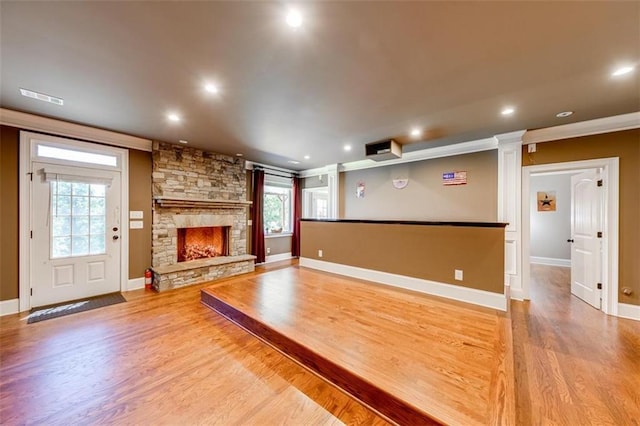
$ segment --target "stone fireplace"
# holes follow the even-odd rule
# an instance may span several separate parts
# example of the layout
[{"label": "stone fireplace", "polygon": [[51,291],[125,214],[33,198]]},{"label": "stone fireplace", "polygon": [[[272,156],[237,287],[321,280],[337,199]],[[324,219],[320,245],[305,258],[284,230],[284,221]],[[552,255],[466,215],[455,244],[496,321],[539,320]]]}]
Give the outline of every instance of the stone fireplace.
[{"label": "stone fireplace", "polygon": [[163,143],[154,142],[153,161],[153,190],[154,194],[153,219],[152,266],[154,287],[160,291],[253,271],[255,257],[246,253],[246,234],[247,212],[251,202],[246,201],[246,185],[244,163],[241,159]]}]

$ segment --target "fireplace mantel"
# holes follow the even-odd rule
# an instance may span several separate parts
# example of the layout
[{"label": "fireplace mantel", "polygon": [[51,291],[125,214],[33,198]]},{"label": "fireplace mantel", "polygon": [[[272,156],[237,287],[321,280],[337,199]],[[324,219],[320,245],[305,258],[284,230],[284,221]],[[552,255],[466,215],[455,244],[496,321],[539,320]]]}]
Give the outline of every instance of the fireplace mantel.
[{"label": "fireplace mantel", "polygon": [[252,201],[227,200],[223,199],[196,199],[190,198],[170,197],[154,196],[154,202],[158,207],[167,208],[185,208],[204,209],[240,209],[248,207],[252,205]]}]

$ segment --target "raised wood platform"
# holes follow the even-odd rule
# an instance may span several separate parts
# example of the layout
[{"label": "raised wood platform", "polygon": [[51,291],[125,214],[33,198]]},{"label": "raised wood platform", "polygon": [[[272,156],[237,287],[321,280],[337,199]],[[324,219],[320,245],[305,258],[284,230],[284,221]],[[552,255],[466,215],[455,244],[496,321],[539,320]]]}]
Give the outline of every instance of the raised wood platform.
[{"label": "raised wood platform", "polygon": [[402,424],[514,424],[513,366],[510,323],[503,315],[495,311],[397,290],[374,284],[301,268],[288,268],[245,279],[238,278],[228,283],[203,289],[201,293],[202,302],[341,388],[395,422]]}]

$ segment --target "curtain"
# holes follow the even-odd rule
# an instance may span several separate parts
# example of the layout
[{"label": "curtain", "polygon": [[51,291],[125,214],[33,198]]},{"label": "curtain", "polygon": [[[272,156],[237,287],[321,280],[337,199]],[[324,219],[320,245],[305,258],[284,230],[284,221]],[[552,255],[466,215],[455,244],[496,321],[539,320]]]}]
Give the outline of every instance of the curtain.
[{"label": "curtain", "polygon": [[257,169],[253,169],[253,186],[252,225],[252,254],[256,256],[255,263],[265,263],[265,250],[264,227],[263,211],[264,209],[264,181],[265,175],[263,170]]},{"label": "curtain", "polygon": [[293,177],[293,186],[292,190],[293,194],[293,224],[292,245],[291,252],[293,257],[300,257],[300,222],[302,211],[302,180],[298,177]]}]

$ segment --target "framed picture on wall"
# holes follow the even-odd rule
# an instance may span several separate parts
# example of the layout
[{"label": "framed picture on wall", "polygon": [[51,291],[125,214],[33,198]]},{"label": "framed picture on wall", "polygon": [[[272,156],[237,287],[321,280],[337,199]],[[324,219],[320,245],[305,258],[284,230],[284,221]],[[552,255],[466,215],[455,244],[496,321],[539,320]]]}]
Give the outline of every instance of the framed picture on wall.
[{"label": "framed picture on wall", "polygon": [[538,191],[537,194],[537,211],[556,211],[556,191]]}]

